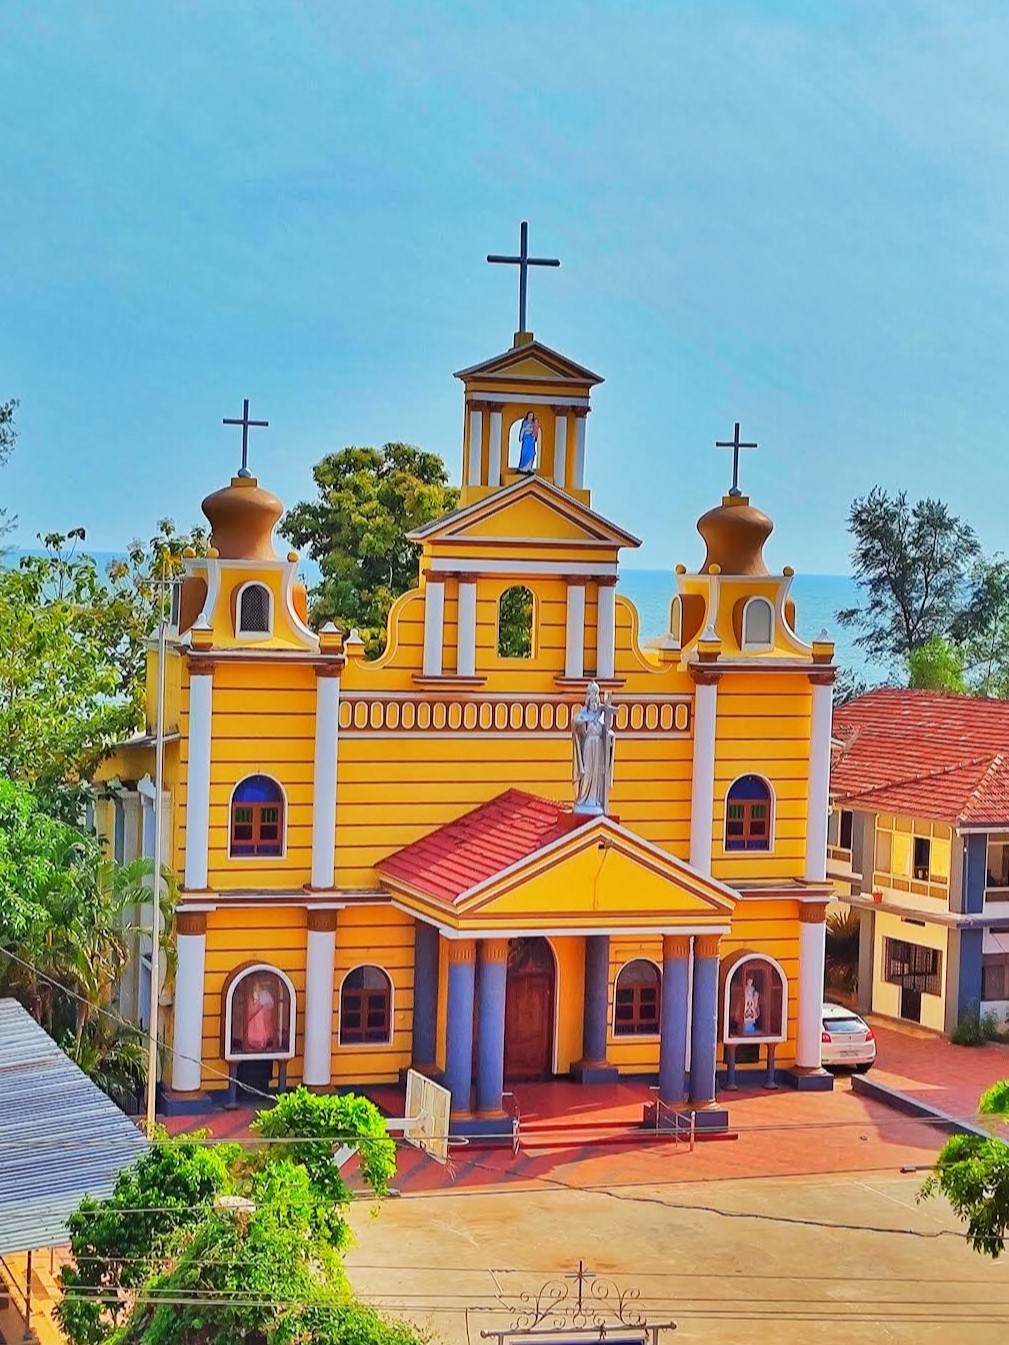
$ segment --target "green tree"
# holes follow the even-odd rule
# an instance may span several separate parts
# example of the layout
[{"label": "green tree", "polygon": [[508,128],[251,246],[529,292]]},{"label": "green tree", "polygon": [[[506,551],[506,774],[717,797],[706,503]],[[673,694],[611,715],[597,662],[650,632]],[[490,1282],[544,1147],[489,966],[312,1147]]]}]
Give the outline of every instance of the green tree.
[{"label": "green tree", "polygon": [[908,684],[911,688],[925,690],[964,693],[968,691],[964,673],[964,657],[960,648],[944,637],[934,634],[906,655]]},{"label": "green tree", "polygon": [[143,721],[145,642],[158,619],[162,592],[157,578],[163,562],[171,572],[180,567],[182,546],[206,541],[201,531],[179,536],[167,519],[147,546],[134,542],[126,559],[114,562],[105,576],[92,557],[76,552],[85,537],[82,529],[42,536],[43,554],[24,556],[16,569],[0,570],[0,772],[30,785],[53,812],[75,821],[95,768],[117,742],[136,730]]},{"label": "green tree", "polygon": [[[1004,1252],[1009,1220],[1009,1144],[1002,1139],[969,1134],[951,1136],[941,1150],[932,1173],[923,1186],[920,1198],[926,1199],[940,1193],[948,1200],[959,1218],[966,1223],[968,1241],[974,1250],[996,1259]],[[1009,1079],[995,1084],[982,1095],[979,1105],[980,1114],[1009,1117]]]},{"label": "green tree", "polygon": [[[4,466],[10,458],[17,440],[17,432],[14,416],[19,403],[12,399],[5,402],[0,402],[0,467]],[[8,534],[16,524],[16,517],[5,508],[0,508],[0,539]]]},{"label": "green tree", "polygon": [[328,455],[312,470],[319,499],[297,503],[281,520],[281,532],[299,548],[306,549],[321,569],[321,581],[312,591],[311,617],[316,625],[331,621],[344,628],[358,628],[372,656],[384,649],[386,620],[394,599],[417,584],[419,548],[406,540],[409,532],[455,508],[459,493],[450,486],[442,458],[410,445],[396,442],[374,447],[348,447]]},{"label": "green tree", "polygon": [[979,558],[974,567],[965,604],[952,623],[951,635],[962,655],[971,689],[981,696],[1009,697],[1009,561],[998,555],[993,559]]},{"label": "green tree", "polygon": [[204,1222],[217,1196],[233,1189],[232,1169],[242,1153],[238,1146],[201,1144],[201,1134],[173,1139],[158,1131],[152,1148],[118,1176],[112,1195],[103,1201],[86,1197],[68,1222],[72,1263],[62,1269],[60,1279],[64,1294],[56,1310],[60,1325],[73,1345],[99,1345],[132,1307],[137,1293],[183,1244],[184,1235]]},{"label": "green tree", "polygon": [[963,603],[966,582],[980,547],[972,529],[938,500],[927,498],[910,505],[905,491],[891,497],[878,486],[867,496],[852,501],[848,523],[853,542],[851,560],[854,576],[863,593],[864,603],[837,613],[839,621],[860,631],[855,642],[875,657],[903,659],[934,636],[948,636]]}]

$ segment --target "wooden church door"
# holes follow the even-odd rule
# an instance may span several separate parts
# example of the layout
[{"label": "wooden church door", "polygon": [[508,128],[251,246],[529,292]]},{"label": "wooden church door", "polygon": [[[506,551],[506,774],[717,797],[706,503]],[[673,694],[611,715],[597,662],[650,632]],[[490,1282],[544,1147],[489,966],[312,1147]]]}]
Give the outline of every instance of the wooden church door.
[{"label": "wooden church door", "polygon": [[553,952],[544,938],[521,938],[510,941],[505,1012],[505,1077],[514,1080],[541,1078],[551,1075],[553,1070],[554,1009],[555,1001],[555,970]]}]

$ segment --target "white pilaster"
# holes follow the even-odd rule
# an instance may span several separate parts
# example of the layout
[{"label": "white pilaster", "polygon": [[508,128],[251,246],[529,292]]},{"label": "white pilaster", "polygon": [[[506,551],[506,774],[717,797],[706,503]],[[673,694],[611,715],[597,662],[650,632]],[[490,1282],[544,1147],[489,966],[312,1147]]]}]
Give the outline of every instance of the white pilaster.
[{"label": "white pilaster", "polygon": [[[173,1053],[171,1065],[171,1083],[174,1090],[189,1092],[199,1090],[202,1082],[201,1071],[206,935],[205,916],[201,919],[193,915],[180,914],[177,918],[178,925],[174,1009]],[[191,926],[200,932],[184,932]]]},{"label": "white pilaster", "polygon": [[185,888],[192,890],[206,890],[208,877],[208,857],[213,673],[193,673],[190,680],[189,727],[189,752],[186,803]]},{"label": "white pilaster", "polygon": [[443,669],[444,619],[444,607],[445,587],[444,580],[440,577],[429,576],[424,590],[425,596],[423,669],[424,676],[441,676]]},{"label": "white pilaster", "polygon": [[825,962],[825,904],[817,903],[800,908],[799,978],[796,1064],[799,1069],[814,1070],[821,1068],[821,1041]]},{"label": "white pilaster", "polygon": [[488,485],[497,486],[501,483],[502,445],[502,411],[500,405],[492,405],[490,412],[489,425]]},{"label": "white pilaster", "polygon": [[313,814],[311,884],[316,889],[331,889],[334,883],[336,804],[340,683],[339,676],[317,675],[317,690],[313,790]]},{"label": "white pilaster", "polygon": [[584,584],[569,584],[567,588],[565,665],[565,676],[569,678],[581,678],[584,674],[584,645],[586,592]]},{"label": "white pilaster", "polygon": [[476,593],[477,585],[475,579],[460,579],[458,586],[457,649],[457,675],[465,677],[473,677],[475,673],[476,643]]},{"label": "white pilaster", "polygon": [[331,910],[312,910],[308,915],[303,1081],[306,1085],[327,1086],[331,1080],[336,912]]},{"label": "white pilaster", "polygon": [[583,412],[575,415],[575,442],[574,449],[573,486],[577,489],[584,489],[584,481],[586,414]]},{"label": "white pilaster", "polygon": [[563,489],[566,484],[566,465],[568,420],[566,409],[558,409],[555,419],[554,479],[554,484]]},{"label": "white pilaster", "polygon": [[482,455],[482,432],[483,414],[482,409],[471,407],[469,414],[469,452],[468,456],[469,470],[469,484],[476,485],[481,484]]},{"label": "white pilaster", "polygon": [[690,845],[690,865],[701,873],[710,874],[712,849],[716,719],[717,711],[717,682],[700,682],[695,686]]},{"label": "white pilaster", "polygon": [[830,751],[832,716],[832,686],[826,681],[822,684],[814,683],[812,690],[812,702],[809,765],[809,787],[805,858],[805,876],[811,880],[824,881],[826,877],[826,857],[829,804]]},{"label": "white pilaster", "polygon": [[597,589],[597,677],[611,679],[614,675],[615,641],[615,602],[616,590],[614,584],[600,584]]}]

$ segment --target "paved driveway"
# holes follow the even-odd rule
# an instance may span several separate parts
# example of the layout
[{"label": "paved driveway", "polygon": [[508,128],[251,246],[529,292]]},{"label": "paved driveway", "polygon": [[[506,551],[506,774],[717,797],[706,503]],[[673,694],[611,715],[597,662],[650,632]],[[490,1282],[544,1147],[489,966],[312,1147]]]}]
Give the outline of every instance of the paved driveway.
[{"label": "paved driveway", "polygon": [[997,1044],[975,1047],[954,1046],[943,1037],[912,1025],[898,1024],[871,1016],[870,1020],[876,1036],[878,1055],[872,1076],[904,1092],[915,1095],[959,1117],[969,1118],[975,1114],[979,1095],[995,1081],[1009,1077],[1009,1046]]}]

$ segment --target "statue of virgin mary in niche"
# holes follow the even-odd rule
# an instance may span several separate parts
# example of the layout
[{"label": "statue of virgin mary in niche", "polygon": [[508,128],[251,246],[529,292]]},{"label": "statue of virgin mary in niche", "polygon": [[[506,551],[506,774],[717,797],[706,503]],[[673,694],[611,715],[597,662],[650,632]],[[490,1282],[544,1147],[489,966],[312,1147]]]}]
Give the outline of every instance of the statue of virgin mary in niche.
[{"label": "statue of virgin mary in niche", "polygon": [[530,410],[525,415],[519,426],[519,443],[520,453],[517,471],[528,475],[534,472],[541,434],[540,424],[534,412]]}]

